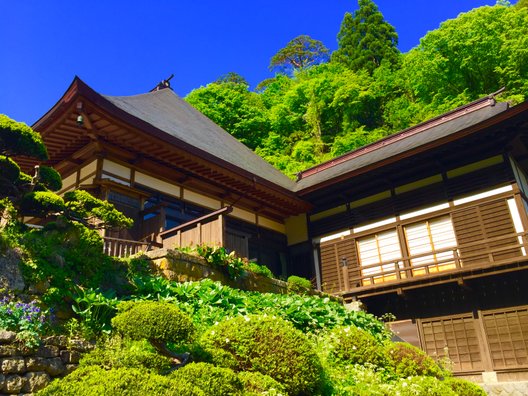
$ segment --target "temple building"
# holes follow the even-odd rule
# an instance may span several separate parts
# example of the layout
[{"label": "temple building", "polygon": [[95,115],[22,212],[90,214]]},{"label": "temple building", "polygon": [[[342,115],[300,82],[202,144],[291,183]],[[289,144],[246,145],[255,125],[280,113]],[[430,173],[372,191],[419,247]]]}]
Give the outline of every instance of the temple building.
[{"label": "temple building", "polygon": [[[164,86],[144,94],[123,97],[101,95],[76,77],[61,99],[32,127],[42,135],[50,156],[48,163],[63,175],[63,192],[79,187],[109,201],[135,221],[133,229],[105,234],[105,247],[110,254],[121,255],[147,249],[205,243],[218,244],[267,266],[278,276],[299,275],[312,279],[320,290],[343,297],[346,302],[359,301],[373,314],[393,313],[397,318],[392,328],[403,339],[419,346],[434,357],[450,357],[456,374],[468,377],[504,380],[528,379],[528,215],[528,101],[514,107],[486,97],[300,173],[296,182],[288,178]],[[20,160],[25,169],[34,166],[30,159]]]}]

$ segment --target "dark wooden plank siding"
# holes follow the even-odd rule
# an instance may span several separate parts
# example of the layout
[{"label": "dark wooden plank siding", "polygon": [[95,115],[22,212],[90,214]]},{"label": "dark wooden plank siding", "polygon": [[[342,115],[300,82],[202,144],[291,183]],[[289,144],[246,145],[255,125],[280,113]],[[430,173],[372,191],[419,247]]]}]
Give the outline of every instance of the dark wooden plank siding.
[{"label": "dark wooden plank siding", "polygon": [[503,312],[499,311],[482,312],[482,318],[487,339],[493,367],[496,370],[519,367],[520,368],[528,367],[528,306],[507,310]]},{"label": "dark wooden plank siding", "polygon": [[419,324],[422,347],[429,355],[438,358],[447,358],[453,362],[454,371],[458,372],[483,370],[483,363],[480,350],[480,346],[476,323],[471,314],[448,317],[419,320]]},{"label": "dark wooden plank siding", "polygon": [[[520,248],[515,248],[502,250],[501,249],[518,243],[516,236],[507,237],[507,235],[515,234],[513,222],[506,200],[502,199],[484,203],[477,206],[463,209],[455,210],[452,215],[453,223],[459,247],[469,244],[473,245],[460,249],[460,254],[465,267],[473,266],[500,260],[521,256],[522,253]],[[493,253],[489,253],[477,254],[488,249],[500,250]],[[496,240],[487,241],[487,239],[501,238]]]}]

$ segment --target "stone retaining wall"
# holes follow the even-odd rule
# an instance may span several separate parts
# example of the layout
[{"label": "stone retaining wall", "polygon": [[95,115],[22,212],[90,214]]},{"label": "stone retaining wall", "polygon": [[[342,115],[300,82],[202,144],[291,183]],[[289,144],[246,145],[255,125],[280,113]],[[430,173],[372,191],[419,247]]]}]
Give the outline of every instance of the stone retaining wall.
[{"label": "stone retaining wall", "polygon": [[524,396],[528,395],[528,381],[518,381],[514,382],[505,382],[490,384],[492,383],[479,384],[482,386],[489,396]]},{"label": "stone retaining wall", "polygon": [[253,291],[279,293],[287,293],[287,283],[276,279],[272,279],[249,272],[247,272],[237,280],[232,280],[222,270],[212,268],[207,264],[203,258],[187,254],[176,250],[164,249],[157,249],[157,250],[146,252],[146,256],[151,260],[155,268],[161,275],[170,280],[179,282],[192,281],[197,281],[206,278],[214,280],[238,289]]},{"label": "stone retaining wall", "polygon": [[42,345],[35,350],[30,350],[21,346],[15,341],[16,333],[8,331],[0,331],[0,395],[30,395],[46,386],[53,378],[62,377],[76,369],[80,358],[83,353],[93,349],[93,345],[81,340],[70,340],[64,336],[56,336],[44,338]]}]

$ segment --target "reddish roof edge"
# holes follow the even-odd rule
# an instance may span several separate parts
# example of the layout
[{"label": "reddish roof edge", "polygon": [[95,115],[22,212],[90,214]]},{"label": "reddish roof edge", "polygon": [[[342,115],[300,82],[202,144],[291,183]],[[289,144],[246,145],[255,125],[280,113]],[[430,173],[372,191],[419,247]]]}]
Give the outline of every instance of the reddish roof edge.
[{"label": "reddish roof edge", "polygon": [[457,108],[448,112],[431,119],[388,136],[382,139],[350,152],[344,154],[326,162],[307,169],[299,173],[297,181],[299,181],[310,176],[357,157],[364,155],[385,146],[427,130],[431,128],[488,106],[494,106],[496,102],[493,96],[503,91],[501,90],[493,94]]},{"label": "reddish roof edge", "polygon": [[210,162],[215,162],[227,169],[245,177],[254,184],[259,184],[283,194],[295,200],[304,205],[308,204],[297,196],[293,191],[272,182],[228,162],[216,157],[181,140],[132,115],[121,109],[111,102],[88,85],[77,76],[74,79],[64,94],[55,105],[36,122],[32,125],[35,130],[43,129],[54,122],[63,107],[71,105],[74,99],[83,97],[126,122],[139,129],[147,131],[156,137],[166,141],[172,144],[177,143],[181,147],[197,155]]}]

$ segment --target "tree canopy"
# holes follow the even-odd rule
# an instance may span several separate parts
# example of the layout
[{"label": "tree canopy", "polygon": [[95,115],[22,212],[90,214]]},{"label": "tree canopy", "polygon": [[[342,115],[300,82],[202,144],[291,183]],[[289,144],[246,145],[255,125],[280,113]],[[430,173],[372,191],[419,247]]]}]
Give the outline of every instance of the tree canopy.
[{"label": "tree canopy", "polygon": [[[298,69],[291,75],[279,74],[260,83],[254,93],[247,85],[234,83],[211,84],[191,92],[186,99],[193,105],[269,162],[292,177],[300,171],[336,156],[350,151],[506,87],[506,91],[498,99],[516,103],[528,99],[528,8],[520,6],[498,5],[477,8],[444,23],[437,29],[426,34],[415,48],[404,54],[399,54],[396,48],[397,35],[370,0],[361,0],[357,13],[346,15],[340,33],[340,47],[332,54],[331,61]],[[351,36],[364,31],[364,40],[350,41]],[[351,42],[366,45],[349,53]],[[354,52],[358,59],[347,57]],[[368,58],[375,52],[379,57]],[[384,39],[376,42],[376,36]],[[382,42],[384,46],[372,44]]]},{"label": "tree canopy", "polygon": [[332,61],[343,63],[351,69],[356,71],[363,69],[372,72],[375,68],[379,67],[384,60],[392,64],[397,64],[399,56],[399,51],[397,48],[398,36],[393,26],[384,20],[383,16],[376,5],[372,0],[358,0],[359,8],[354,14],[346,13],[342,22],[340,30],[338,34],[338,48],[332,55]]},{"label": "tree canopy", "polygon": [[326,62],[328,59],[329,50],[324,45],[321,41],[313,39],[307,35],[300,35],[288,42],[285,47],[279,50],[271,59],[269,67],[271,69],[278,69],[284,71],[298,70],[310,66]]}]

